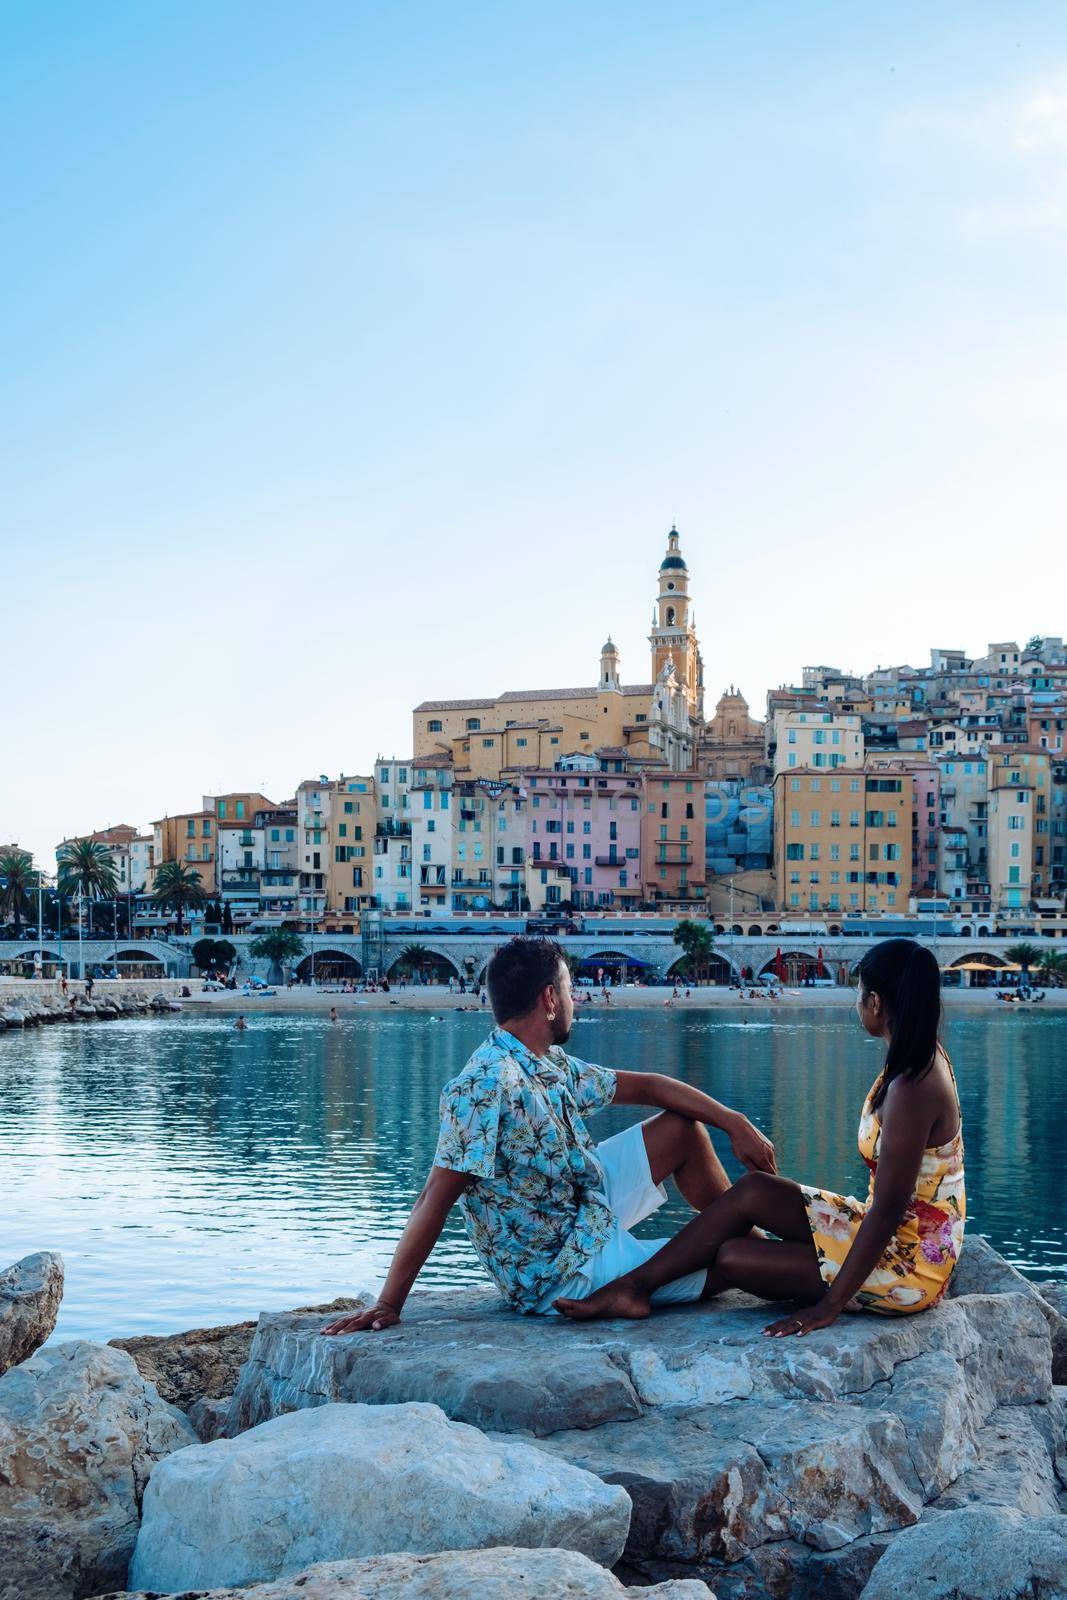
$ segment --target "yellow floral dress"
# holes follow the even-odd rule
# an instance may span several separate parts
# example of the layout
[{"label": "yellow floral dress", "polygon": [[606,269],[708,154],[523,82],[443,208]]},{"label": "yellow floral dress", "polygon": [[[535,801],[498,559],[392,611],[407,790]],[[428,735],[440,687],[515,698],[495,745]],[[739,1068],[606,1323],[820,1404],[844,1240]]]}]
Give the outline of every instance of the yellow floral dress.
[{"label": "yellow floral dress", "polygon": [[[886,1314],[904,1314],[924,1310],[942,1297],[962,1247],[966,1213],[962,1120],[954,1138],[946,1144],[925,1149],[912,1201],[877,1265],[847,1308]],[[871,1103],[881,1081],[879,1076],[865,1100],[859,1128],[859,1149],[871,1175],[866,1202],[801,1184],[822,1278],[827,1285],[832,1283],[845,1260],[873,1197],[882,1128]]]}]

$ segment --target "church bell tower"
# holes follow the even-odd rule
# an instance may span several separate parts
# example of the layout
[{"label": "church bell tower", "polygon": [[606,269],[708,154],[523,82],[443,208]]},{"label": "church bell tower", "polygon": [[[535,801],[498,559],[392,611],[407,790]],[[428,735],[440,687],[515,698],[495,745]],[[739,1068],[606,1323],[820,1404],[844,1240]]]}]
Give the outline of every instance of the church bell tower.
[{"label": "church bell tower", "polygon": [[685,695],[690,718],[701,722],[703,718],[703,666],[690,605],[688,568],[680,549],[680,535],[673,524],[668,536],[666,552],[659,569],[659,587],[649,640],[652,650],[652,680],[657,682],[666,663],[672,660],[676,678]]}]

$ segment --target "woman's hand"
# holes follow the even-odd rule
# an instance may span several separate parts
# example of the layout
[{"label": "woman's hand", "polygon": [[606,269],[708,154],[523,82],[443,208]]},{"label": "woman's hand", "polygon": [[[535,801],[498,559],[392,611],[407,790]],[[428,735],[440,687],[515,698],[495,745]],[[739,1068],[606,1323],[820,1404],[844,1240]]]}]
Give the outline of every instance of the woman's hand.
[{"label": "woman's hand", "polygon": [[825,1297],[822,1301],[797,1313],[781,1318],[764,1329],[765,1336],[778,1337],[793,1335],[800,1336],[813,1331],[833,1325],[841,1315],[841,1311]]},{"label": "woman's hand", "polygon": [[745,1117],[739,1114],[727,1131],[734,1154],[747,1170],[773,1174],[777,1173],[776,1157],[773,1143]]}]

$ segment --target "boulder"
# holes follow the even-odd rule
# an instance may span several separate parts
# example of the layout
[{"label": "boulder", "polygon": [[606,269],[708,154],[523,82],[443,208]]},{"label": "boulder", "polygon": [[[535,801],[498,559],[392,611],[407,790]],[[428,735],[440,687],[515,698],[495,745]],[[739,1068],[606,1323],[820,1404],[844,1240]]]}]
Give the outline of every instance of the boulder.
[{"label": "boulder", "polygon": [[1057,1476],[1056,1461],[1044,1425],[1047,1419],[1038,1420],[1039,1407],[997,1408],[976,1436],[973,1463],[932,1503],[936,1510],[955,1510],[971,1504],[1017,1511],[1028,1517],[1042,1517],[1058,1513],[1060,1486]]},{"label": "boulder", "polygon": [[[340,1402],[436,1400],[453,1419],[480,1424],[497,1439],[522,1434],[547,1453],[627,1490],[634,1509],[623,1563],[634,1581],[699,1576],[723,1599],[855,1600],[880,1558],[901,1532],[929,1514],[954,1515],[949,1495],[958,1484],[961,1504],[987,1489],[1007,1506],[1045,1509],[1055,1491],[1056,1462],[1067,1455],[1062,1398],[1051,1384],[1050,1324],[1038,1295],[1009,1268],[1001,1275],[979,1240],[975,1288],[915,1317],[850,1316],[802,1340],[762,1338],[772,1309],[746,1295],[723,1295],[712,1304],[669,1308],[643,1323],[577,1323],[512,1315],[491,1293],[412,1294],[400,1324],[389,1330],[325,1339],[320,1316],[263,1316],[235,1393],[228,1432],[298,1409]],[[1012,1443],[1025,1463],[1013,1474],[1007,1454]]]},{"label": "boulder", "polygon": [[1048,1321],[1053,1348],[1053,1382],[1067,1384],[1067,1285],[1055,1283],[1032,1283],[993,1249],[981,1236],[968,1234],[959,1262],[950,1280],[948,1295],[954,1298],[964,1295],[1020,1293],[1034,1296]]},{"label": "boulder", "polygon": [[[218,1400],[233,1393],[241,1367],[248,1358],[257,1324],[254,1320],[241,1323],[191,1330],[172,1335],[146,1335],[112,1339],[108,1342],[111,1347],[123,1350],[132,1357],[141,1375],[154,1385],[162,1398],[188,1412],[200,1399]],[[341,1297],[326,1305],[302,1308],[303,1312],[324,1313],[358,1309],[369,1301],[364,1298]]]},{"label": "boulder", "polygon": [[492,1442],[472,1427],[451,1422],[437,1406],[417,1403],[402,1405],[330,1405],[277,1418],[236,1438],[181,1450],[158,1465],[149,1482],[129,1580],[132,1587],[165,1592],[267,1581],[294,1573],[310,1563],[403,1551],[427,1555],[443,1548],[484,1548],[499,1544],[565,1547],[612,1566],[624,1549],[632,1508],[625,1492],[524,1442]]},{"label": "boulder", "polygon": [[862,1592],[862,1600],[901,1600],[901,1596],[915,1596],[925,1600],[1038,1600],[1067,1600],[1067,1516],[1030,1519],[1004,1509],[973,1506],[930,1519],[895,1538],[881,1558]]},{"label": "boulder", "polygon": [[1056,1312],[1058,1320],[1051,1328],[1053,1353],[1053,1381],[1058,1385],[1067,1385],[1067,1283],[1053,1281],[1038,1282],[1033,1286],[1046,1303]]},{"label": "boulder", "polygon": [[64,1286],[64,1267],[61,1255],[43,1250],[29,1255],[0,1273],[0,1374],[25,1360],[49,1338],[55,1326]]},{"label": "boulder", "polygon": [[162,1401],[123,1352],[81,1341],[46,1347],[0,1378],[0,1600],[26,1600],[32,1596],[72,1600],[123,1584],[134,1545],[145,1482],[158,1461],[196,1439],[184,1414]]},{"label": "boulder", "polygon": [[857,1405],[749,1401],[652,1413],[636,1422],[611,1424],[586,1432],[563,1432],[541,1442],[539,1447],[626,1489],[634,1503],[627,1557],[639,1564],[651,1559],[697,1565],[739,1562],[770,1541],[794,1540],[808,1551],[836,1549],[866,1535],[916,1523],[924,1506],[923,1488],[915,1473],[903,1426],[896,1417]]},{"label": "boulder", "polygon": [[[425,1555],[400,1554],[316,1564],[291,1577],[261,1585],[200,1591],[195,1600],[499,1600],[594,1600],[716,1600],[701,1580],[679,1579],[648,1587],[628,1588],[602,1567],[573,1550],[495,1547],[489,1549],[448,1551]],[[101,1596],[97,1600],[158,1600],[158,1596],[143,1591]]]},{"label": "boulder", "polygon": [[683,1306],[639,1323],[571,1323],[556,1317],[517,1317],[490,1292],[455,1295],[417,1292],[409,1298],[401,1324],[380,1332],[322,1338],[323,1318],[290,1313],[262,1316],[235,1392],[230,1434],[287,1411],[332,1402],[434,1401],[451,1417],[493,1431],[527,1431],[537,1436],[636,1418],[659,1406],[718,1404],[737,1398],[807,1397],[812,1400],[846,1400],[892,1378],[901,1364],[937,1351],[951,1357],[969,1376],[981,1370],[983,1417],[997,1404],[1041,1403],[1051,1398],[1050,1345],[1039,1300],[1028,1288],[1025,1296],[969,1296],[912,1317],[849,1317],[803,1340],[766,1340],[761,1335],[769,1316],[767,1305],[745,1295],[724,1295],[712,1308]]},{"label": "boulder", "polygon": [[162,1398],[186,1411],[201,1398],[217,1399],[233,1392],[241,1365],[248,1357],[256,1324],[249,1322],[192,1330],[170,1336],[136,1336],[109,1340],[109,1347],[124,1351],[131,1357],[142,1377],[153,1384]]},{"label": "boulder", "polygon": [[232,1395],[218,1398],[201,1398],[188,1407],[187,1414],[197,1436],[201,1443],[207,1443],[225,1436],[232,1399]]}]

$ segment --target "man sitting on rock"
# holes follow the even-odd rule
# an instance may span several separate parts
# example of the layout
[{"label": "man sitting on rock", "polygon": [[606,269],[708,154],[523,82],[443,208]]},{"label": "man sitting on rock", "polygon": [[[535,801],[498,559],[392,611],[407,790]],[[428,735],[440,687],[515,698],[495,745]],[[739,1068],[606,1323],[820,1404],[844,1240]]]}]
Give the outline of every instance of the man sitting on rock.
[{"label": "man sitting on rock", "polygon": [[[724,1130],[738,1159],[749,1171],[775,1172],[774,1146],[748,1119],[687,1084],[661,1074],[620,1071],[584,1062],[564,1052],[574,1016],[569,970],[558,943],[517,937],[499,949],[488,964],[488,991],[497,1027],[441,1095],[441,1129],[433,1166],[401,1237],[381,1297],[369,1310],[337,1319],[322,1330],[328,1335],[387,1328],[399,1321],[404,1302],[458,1199],[478,1257],[508,1303],[516,1311],[551,1314],[556,1297],[583,1297],[653,1255],[665,1241],[637,1239],[628,1231],[667,1200],[663,1181],[672,1175],[688,1205],[700,1212],[730,1186],[703,1123]],[[583,1119],[610,1103],[656,1106],[659,1114],[595,1145]],[[698,1300],[705,1285],[703,1269],[657,1290],[656,1302]]]}]

